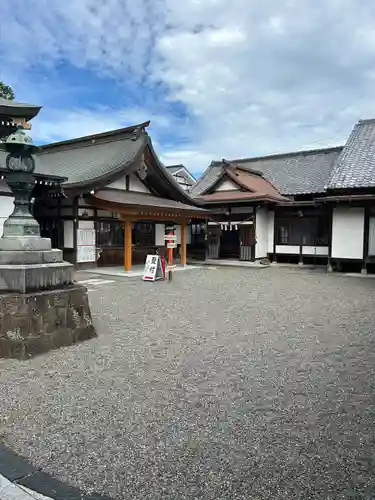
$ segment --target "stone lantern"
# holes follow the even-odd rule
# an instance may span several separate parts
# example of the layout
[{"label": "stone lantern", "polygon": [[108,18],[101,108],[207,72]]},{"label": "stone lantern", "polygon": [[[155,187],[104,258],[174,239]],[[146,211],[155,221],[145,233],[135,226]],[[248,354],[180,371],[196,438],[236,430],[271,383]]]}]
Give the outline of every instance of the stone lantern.
[{"label": "stone lantern", "polygon": [[25,131],[23,125],[17,125],[17,129],[7,137],[6,141],[0,144],[0,149],[7,152],[5,179],[14,197],[14,211],[4,223],[3,235],[0,239],[0,357],[13,357],[25,360],[36,354],[46,352],[57,347],[70,345],[97,335],[92,323],[86,288],[74,283],[74,266],[63,260],[61,250],[51,248],[51,239],[41,238],[39,225],[30,212],[30,198],[34,186],[35,154],[39,149]]}]

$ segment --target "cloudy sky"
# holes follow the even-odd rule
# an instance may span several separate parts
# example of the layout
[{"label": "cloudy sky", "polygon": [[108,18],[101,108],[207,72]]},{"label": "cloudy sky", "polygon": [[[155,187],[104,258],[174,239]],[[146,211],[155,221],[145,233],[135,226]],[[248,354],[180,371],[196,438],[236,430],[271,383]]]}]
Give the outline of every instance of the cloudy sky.
[{"label": "cloudy sky", "polygon": [[369,0],[230,0],[0,0],[0,79],[13,86],[18,100],[43,105],[43,109],[33,125],[33,138],[42,143],[94,133],[148,120],[152,121],[149,131],[158,153],[166,164],[185,163],[195,174],[203,171],[211,160],[272,153],[303,148],[324,147],[343,143],[357,119],[375,117],[375,1]]}]

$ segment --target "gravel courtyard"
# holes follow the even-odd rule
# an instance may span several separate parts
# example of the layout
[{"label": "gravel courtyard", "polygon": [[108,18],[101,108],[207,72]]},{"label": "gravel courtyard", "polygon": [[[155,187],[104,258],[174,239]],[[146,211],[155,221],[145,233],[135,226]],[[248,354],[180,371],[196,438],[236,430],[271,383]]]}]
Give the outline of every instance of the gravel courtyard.
[{"label": "gravel courtyard", "polygon": [[180,500],[369,499],[375,497],[375,279],[363,279],[288,268],[248,269],[207,269],[177,272],[172,283],[144,283],[139,279],[118,279],[89,293],[93,314],[99,335],[97,339],[45,355],[24,363],[0,359],[0,438],[13,449],[58,478],[89,491],[94,490],[125,500]]}]

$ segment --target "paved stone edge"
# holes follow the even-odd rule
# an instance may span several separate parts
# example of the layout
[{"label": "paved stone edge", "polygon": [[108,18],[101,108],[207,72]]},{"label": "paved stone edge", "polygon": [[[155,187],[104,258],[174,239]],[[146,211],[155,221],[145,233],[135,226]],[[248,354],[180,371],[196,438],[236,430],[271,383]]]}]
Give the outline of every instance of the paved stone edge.
[{"label": "paved stone edge", "polygon": [[[0,443],[0,475],[4,477],[0,491],[0,500],[2,500],[2,494],[7,492],[9,500],[12,498],[10,491],[13,491],[14,499],[19,498],[19,500],[28,500],[33,498],[31,493],[29,493],[22,487],[55,500],[111,500],[109,497],[94,493],[90,494],[86,494],[77,488],[65,484],[39,469],[32,466],[27,460],[15,453],[4,444]],[[11,490],[11,484],[14,488],[18,487],[18,498],[14,489]],[[9,480],[10,485],[6,484]]]}]

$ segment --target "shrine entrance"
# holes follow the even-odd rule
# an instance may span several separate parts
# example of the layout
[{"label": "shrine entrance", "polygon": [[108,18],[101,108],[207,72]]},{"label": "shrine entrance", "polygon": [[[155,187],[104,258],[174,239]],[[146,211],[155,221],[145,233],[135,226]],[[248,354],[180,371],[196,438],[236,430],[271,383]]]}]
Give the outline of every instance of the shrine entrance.
[{"label": "shrine entrance", "polygon": [[239,231],[237,226],[229,225],[224,227],[224,230],[221,231],[220,242],[220,250],[219,255],[221,259],[236,259],[236,260],[240,258],[240,238]]}]

